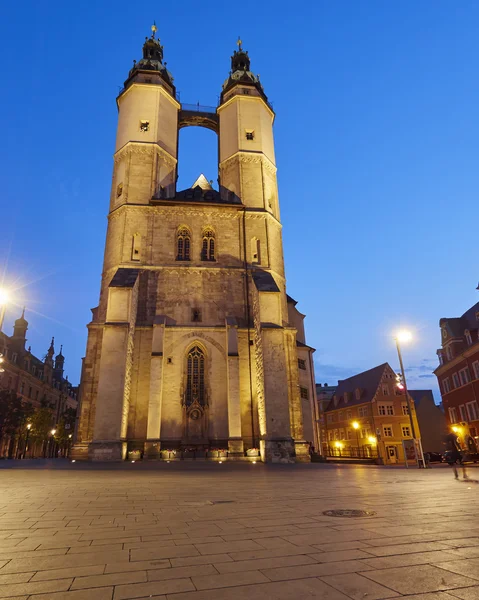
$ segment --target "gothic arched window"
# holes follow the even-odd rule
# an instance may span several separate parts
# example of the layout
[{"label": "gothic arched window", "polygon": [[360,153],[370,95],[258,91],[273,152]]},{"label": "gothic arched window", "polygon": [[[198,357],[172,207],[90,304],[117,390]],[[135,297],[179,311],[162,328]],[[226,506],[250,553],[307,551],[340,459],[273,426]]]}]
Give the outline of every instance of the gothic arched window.
[{"label": "gothic arched window", "polygon": [[186,227],[179,227],[177,234],[177,256],[176,260],[181,260],[190,261],[190,251],[191,237],[190,230]]},{"label": "gothic arched window", "polygon": [[215,261],[215,235],[214,231],[210,228],[203,229],[202,242],[201,261]]},{"label": "gothic arched window", "polygon": [[194,346],[189,352],[187,356],[187,374],[186,397],[186,405],[189,406],[195,402],[197,402],[203,407],[205,403],[205,384],[204,379],[205,357],[203,352],[198,346]]}]

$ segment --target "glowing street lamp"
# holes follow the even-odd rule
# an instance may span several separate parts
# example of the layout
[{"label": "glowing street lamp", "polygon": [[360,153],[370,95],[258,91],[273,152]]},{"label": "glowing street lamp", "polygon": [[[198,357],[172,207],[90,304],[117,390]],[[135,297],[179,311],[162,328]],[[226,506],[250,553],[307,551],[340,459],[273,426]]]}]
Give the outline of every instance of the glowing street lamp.
[{"label": "glowing street lamp", "polygon": [[377,438],[374,436],[370,436],[369,435],[368,440],[371,445],[376,445],[377,443]]},{"label": "glowing street lamp", "polygon": [[25,459],[28,446],[28,444],[29,436],[32,425],[33,424],[29,423],[26,426],[26,431],[27,429],[23,454],[22,458]]},{"label": "glowing street lamp", "polygon": [[352,427],[355,429],[356,433],[357,442],[358,454],[358,458],[360,455],[359,434],[359,430],[360,426],[359,422],[355,421],[353,422],[352,423]]},{"label": "glowing street lamp", "polygon": [[[398,383],[398,387],[401,391],[404,390],[410,422],[415,454],[418,467],[420,467],[416,441],[417,441],[415,427],[411,408],[411,404],[407,389],[406,377],[404,369],[400,343],[407,343],[411,341],[413,336],[411,332],[407,330],[399,330],[394,337],[396,345],[401,371],[401,376],[402,380]],[[422,466],[426,468],[424,457],[421,450]],[[407,458],[406,463],[407,465]]]}]

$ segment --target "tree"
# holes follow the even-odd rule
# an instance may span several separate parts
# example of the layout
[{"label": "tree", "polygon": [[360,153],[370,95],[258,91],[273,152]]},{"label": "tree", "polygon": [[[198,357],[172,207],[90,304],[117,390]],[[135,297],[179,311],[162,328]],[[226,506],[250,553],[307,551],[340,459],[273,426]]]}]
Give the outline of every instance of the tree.
[{"label": "tree", "polygon": [[10,437],[10,443],[8,451],[9,458],[12,454],[14,445],[14,436],[21,433],[22,427],[31,416],[33,409],[30,403],[23,403],[13,390],[0,390],[0,439],[2,440],[6,437]]}]

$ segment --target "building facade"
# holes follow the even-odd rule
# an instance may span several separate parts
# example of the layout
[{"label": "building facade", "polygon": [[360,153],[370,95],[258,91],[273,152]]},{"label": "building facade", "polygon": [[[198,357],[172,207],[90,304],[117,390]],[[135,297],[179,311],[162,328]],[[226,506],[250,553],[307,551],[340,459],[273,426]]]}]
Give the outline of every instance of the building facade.
[{"label": "building facade", "polygon": [[479,311],[479,303],[477,303],[459,317],[440,319],[441,338],[442,342],[441,348],[437,352],[440,364],[434,371],[437,377],[441,393],[446,418],[450,428],[454,427],[463,438],[469,436],[478,442],[479,438]]},{"label": "building facade", "polygon": [[448,432],[447,421],[444,412],[441,407],[435,404],[432,390],[408,390],[411,397],[413,398],[420,430],[422,446],[424,452],[430,452],[441,453],[445,450],[444,443],[445,436]]},{"label": "building facade", "polygon": [[[23,313],[20,318],[15,321],[13,335],[9,336],[0,331],[0,352],[5,360],[0,364],[3,371],[0,375],[0,388],[4,390],[12,390],[24,404],[30,403],[35,411],[46,405],[51,411],[51,427],[56,426],[69,409],[76,411],[78,402],[78,387],[72,385],[64,374],[64,358],[61,347],[59,352],[55,356],[54,341],[53,337],[44,359],[40,359],[32,353],[31,347],[26,348],[28,324]],[[11,449],[10,440],[4,438],[0,452],[0,456],[3,456],[7,447]]]},{"label": "building facade", "polygon": [[326,418],[325,411],[329,404],[331,399],[336,391],[337,386],[331,386],[326,383],[322,384],[320,383],[316,383],[317,415],[316,427],[319,444],[317,446],[319,453],[327,455],[328,445],[328,440],[326,436]]},{"label": "building facade", "polygon": [[[313,417],[315,393],[311,353],[304,339],[303,318],[286,292],[273,136],[274,113],[257,76],[251,72],[249,55],[240,47],[231,58],[231,72],[222,89],[219,106],[214,110],[187,107],[178,103],[172,76],[163,64],[163,49],[154,32],[143,46],[143,58],[134,65],[117,100],[119,113],[108,227],[99,304],[88,327],[88,343],[82,373],[80,417],[74,453],[77,459],[120,460],[130,451],[142,452],[146,458],[160,458],[164,451],[221,449],[238,458],[259,449],[263,461],[309,460],[309,446],[314,442]],[[192,125],[207,127],[219,134],[218,191],[201,175],[189,190],[176,190],[179,128]]]},{"label": "building facade", "polygon": [[[395,374],[387,362],[374,368],[339,382],[336,390],[325,411],[326,419],[322,434],[324,454],[332,456],[352,456],[379,458],[387,464],[394,464],[405,461],[402,441],[413,439],[407,403],[404,392],[398,389]],[[416,435],[419,439],[420,433],[413,400],[410,396],[412,415]]]}]

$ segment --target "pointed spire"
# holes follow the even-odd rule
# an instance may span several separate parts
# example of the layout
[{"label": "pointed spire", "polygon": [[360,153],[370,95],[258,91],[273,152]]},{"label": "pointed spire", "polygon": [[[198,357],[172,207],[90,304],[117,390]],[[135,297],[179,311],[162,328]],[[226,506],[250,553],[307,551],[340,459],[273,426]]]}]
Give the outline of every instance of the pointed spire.
[{"label": "pointed spire", "polygon": [[54,337],[52,337],[51,343],[48,351],[48,355],[49,355],[53,356],[54,352]]}]

